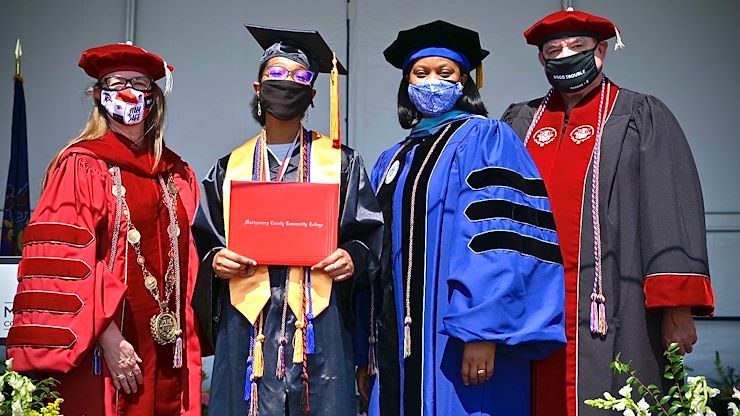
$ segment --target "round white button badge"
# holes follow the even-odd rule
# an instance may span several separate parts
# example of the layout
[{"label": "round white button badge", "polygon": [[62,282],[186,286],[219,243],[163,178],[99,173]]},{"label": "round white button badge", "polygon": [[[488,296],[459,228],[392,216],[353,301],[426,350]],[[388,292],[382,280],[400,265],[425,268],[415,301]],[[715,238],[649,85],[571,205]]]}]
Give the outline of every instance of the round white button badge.
[{"label": "round white button badge", "polygon": [[386,175],[385,182],[386,184],[390,184],[395,178],[399,170],[400,166],[400,162],[397,160],[393,162]]}]

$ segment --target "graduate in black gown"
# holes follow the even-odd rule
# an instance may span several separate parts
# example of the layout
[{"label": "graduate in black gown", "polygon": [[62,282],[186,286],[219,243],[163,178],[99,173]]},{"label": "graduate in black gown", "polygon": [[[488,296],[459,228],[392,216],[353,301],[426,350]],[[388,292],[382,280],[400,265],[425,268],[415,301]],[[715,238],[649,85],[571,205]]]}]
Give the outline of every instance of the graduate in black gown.
[{"label": "graduate in black gown", "polygon": [[[254,83],[256,93],[252,103],[252,115],[263,127],[262,132],[216,162],[204,180],[201,204],[193,227],[201,261],[196,307],[215,345],[215,355],[209,411],[210,415],[298,415],[308,413],[315,415],[350,415],[356,412],[352,337],[353,295],[366,287],[377,271],[383,230],[383,219],[360,156],[337,140],[304,128],[301,120],[314,95],[313,84],[319,72],[346,72],[339,62],[332,63],[332,53],[318,33],[247,26],[265,51],[259,64],[258,81]],[[227,250],[230,180],[248,181],[327,182],[340,184],[338,249],[307,274],[313,280],[304,279],[304,270],[293,267],[259,265],[246,254]],[[258,281],[269,284],[269,292],[265,298],[256,298],[244,287]],[[296,309],[291,301],[298,296],[298,305],[306,293],[313,293],[307,309]],[[296,205],[312,202],[296,200]]]},{"label": "graduate in black gown", "polygon": [[586,406],[583,402],[623,385],[626,377],[613,375],[609,365],[617,353],[630,363],[645,385],[664,383],[662,351],[671,342],[679,343],[681,353],[690,352],[697,338],[692,315],[711,315],[714,305],[712,286],[709,280],[703,200],[696,167],[683,132],[672,112],[657,98],[620,87],[602,73],[609,38],[616,37],[616,46],[623,46],[616,26],[609,20],[580,11],[555,12],[536,23],[524,33],[528,43],[539,47],[539,59],[553,88],[544,98],[511,105],[502,117],[524,141],[541,174],[550,197],[565,268],[567,347],[536,366],[534,374],[535,415],[553,416],[600,415],[604,411]]}]

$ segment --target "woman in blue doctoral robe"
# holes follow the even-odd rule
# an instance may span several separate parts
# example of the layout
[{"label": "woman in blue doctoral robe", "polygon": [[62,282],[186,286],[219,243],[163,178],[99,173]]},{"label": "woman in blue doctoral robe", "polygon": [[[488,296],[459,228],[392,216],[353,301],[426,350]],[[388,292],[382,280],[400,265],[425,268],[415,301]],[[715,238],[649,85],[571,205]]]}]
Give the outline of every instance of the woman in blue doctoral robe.
[{"label": "woman in blue doctoral robe", "polygon": [[529,415],[531,394],[530,362],[564,346],[564,294],[562,262],[549,203],[540,175],[518,138],[505,123],[485,118],[486,111],[470,73],[489,52],[481,49],[477,33],[445,22],[438,21],[399,33],[397,40],[385,51],[386,60],[404,71],[398,98],[400,125],[413,130],[406,139],[382,153],[372,173],[372,182],[384,215],[385,231],[380,280],[374,285],[372,309],[377,318],[370,327],[377,350],[377,376],[370,403],[370,413],[386,415],[489,415],[506,416]]}]

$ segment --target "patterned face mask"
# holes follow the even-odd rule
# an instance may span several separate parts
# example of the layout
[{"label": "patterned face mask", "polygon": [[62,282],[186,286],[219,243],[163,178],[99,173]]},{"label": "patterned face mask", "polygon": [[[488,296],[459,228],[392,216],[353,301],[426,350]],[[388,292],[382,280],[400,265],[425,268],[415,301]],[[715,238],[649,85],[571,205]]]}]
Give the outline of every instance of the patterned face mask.
[{"label": "patterned face mask", "polygon": [[128,88],[119,91],[101,90],[101,102],[112,119],[121,124],[128,125],[135,125],[140,123],[145,120],[152,106],[153,100],[151,92],[142,92],[132,88]]},{"label": "patterned face mask", "polygon": [[408,92],[410,99],[416,107],[419,112],[428,117],[435,117],[450,111],[455,105],[463,93],[463,85],[459,82],[452,82],[440,80],[427,80],[414,84],[409,84],[408,88]]}]

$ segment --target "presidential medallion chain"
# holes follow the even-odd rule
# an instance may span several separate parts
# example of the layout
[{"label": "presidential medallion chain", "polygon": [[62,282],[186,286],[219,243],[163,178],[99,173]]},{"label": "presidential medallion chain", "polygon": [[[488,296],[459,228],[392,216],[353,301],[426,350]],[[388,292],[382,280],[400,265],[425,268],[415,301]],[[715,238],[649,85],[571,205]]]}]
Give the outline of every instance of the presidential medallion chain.
[{"label": "presidential medallion chain", "polygon": [[[158,279],[150,272],[146,265],[146,259],[141,250],[142,235],[132,221],[130,209],[125,199],[126,189],[120,182],[120,168],[114,167],[110,169],[114,180],[112,192],[123,205],[122,213],[126,218],[128,225],[126,239],[133,249],[136,255],[136,262],[141,269],[145,287],[159,307],[160,312],[150,318],[150,329],[154,341],[161,345],[175,343],[174,368],[180,368],[182,364],[181,318],[180,314],[181,302],[181,281],[180,258],[178,238],[180,233],[177,217],[177,197],[178,189],[171,173],[166,183],[162,175],[158,175],[158,181],[162,192],[162,196],[168,211],[169,223],[167,230],[169,238],[168,263],[164,276],[164,295],[160,292]],[[170,309],[170,302],[174,291],[175,305],[174,311]]]}]

